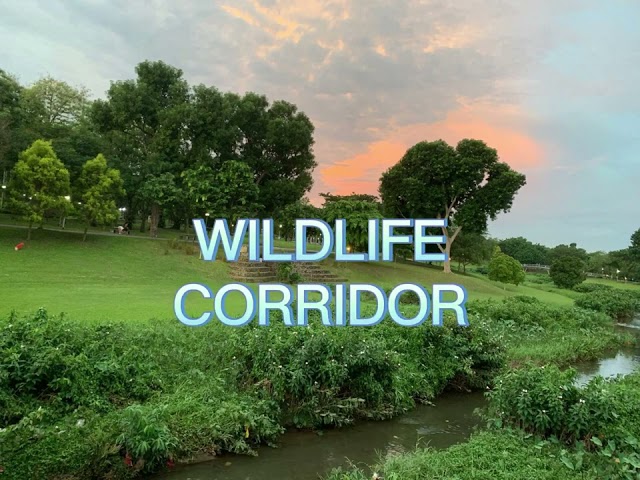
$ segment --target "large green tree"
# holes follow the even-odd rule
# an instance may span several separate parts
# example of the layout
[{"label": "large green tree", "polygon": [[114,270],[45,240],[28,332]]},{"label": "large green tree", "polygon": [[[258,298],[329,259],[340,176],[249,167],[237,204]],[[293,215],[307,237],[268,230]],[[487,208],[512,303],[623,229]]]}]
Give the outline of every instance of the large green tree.
[{"label": "large green tree", "polygon": [[354,252],[366,252],[368,248],[369,227],[368,223],[369,219],[381,219],[382,215],[377,201],[365,200],[354,198],[342,198],[325,194],[325,202],[321,211],[321,214],[325,221],[333,227],[337,219],[344,219],[346,224],[346,230],[347,242]]},{"label": "large green tree", "polygon": [[161,206],[166,202],[168,193],[175,185],[169,185],[167,175],[174,177],[182,170],[185,147],[183,132],[189,104],[189,88],[181,70],[161,62],[145,61],[136,66],[137,79],[113,82],[107,93],[107,99],[94,102],[92,113],[93,121],[107,137],[124,180],[125,189],[131,194],[129,210],[139,209],[143,219],[141,230],[145,229],[145,217],[151,212],[150,235],[156,236]]},{"label": "large green tree", "polygon": [[9,190],[13,209],[29,222],[28,239],[31,239],[31,231],[33,223],[41,223],[47,213],[62,213],[71,207],[67,197],[70,193],[69,173],[62,163],[57,157],[49,141],[37,140],[28,149],[21,153],[20,157],[13,170],[12,179]]},{"label": "large green tree", "polygon": [[631,237],[629,251],[631,255],[633,260],[640,263],[640,228],[634,232]]},{"label": "large green tree", "polygon": [[585,280],[589,257],[585,249],[577,247],[577,243],[571,243],[570,245],[562,244],[555,247],[549,251],[548,257],[550,261],[550,275],[555,285],[561,288],[572,288]]},{"label": "large green tree", "polygon": [[248,93],[242,97],[236,98],[233,120],[241,132],[240,142],[236,147],[240,159],[251,167],[260,192],[260,216],[271,217],[275,215],[284,207],[299,200],[309,191],[313,184],[312,173],[317,164],[312,149],[314,142],[313,138],[314,128],[309,118],[294,105],[282,100],[274,101],[270,106],[266,96],[253,93]]},{"label": "large green tree", "polygon": [[516,259],[523,264],[539,264],[546,265],[548,262],[548,248],[539,244],[535,244],[523,237],[515,237],[502,240],[499,243],[502,252]]},{"label": "large green tree", "polygon": [[0,182],[7,177],[5,173],[11,168],[17,159],[22,137],[23,113],[21,102],[24,89],[13,76],[1,69],[0,70]]},{"label": "large green tree", "polygon": [[83,241],[85,241],[90,224],[106,225],[118,219],[119,215],[117,201],[124,195],[123,184],[119,171],[108,167],[105,157],[101,154],[86,162],[79,178],[75,198],[79,203],[78,210],[85,223]]},{"label": "large green tree", "polygon": [[[397,218],[443,218],[448,220],[448,226],[441,229],[446,238],[446,245],[440,249],[450,257],[451,247],[460,231],[481,232],[486,230],[489,219],[495,219],[499,213],[510,211],[515,194],[526,183],[525,176],[513,170],[505,163],[499,161],[497,151],[479,140],[466,139],[459,142],[455,148],[440,140],[432,142],[420,142],[409,149],[398,163],[387,170],[381,177],[380,192],[385,216]],[[444,272],[451,273],[450,260],[444,263]]]}]

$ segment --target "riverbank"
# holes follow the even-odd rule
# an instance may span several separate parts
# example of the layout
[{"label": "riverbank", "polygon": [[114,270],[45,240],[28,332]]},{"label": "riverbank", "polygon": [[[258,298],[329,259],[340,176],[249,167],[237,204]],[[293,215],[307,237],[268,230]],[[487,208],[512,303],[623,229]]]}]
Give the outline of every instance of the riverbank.
[{"label": "riverbank", "polygon": [[[133,475],[166,469],[180,459],[221,452],[254,453],[256,445],[277,443],[286,427],[324,429],[372,419],[389,419],[410,410],[421,402],[433,400],[447,390],[483,390],[511,359],[508,354],[521,344],[556,335],[554,350],[529,350],[529,358],[545,363],[550,352],[565,352],[559,359],[575,357],[574,346],[581,341],[590,346],[581,356],[594,358],[604,350],[621,344],[625,340],[615,333],[610,320],[603,314],[568,308],[541,309],[529,299],[513,299],[497,304],[470,306],[470,328],[457,327],[451,319],[445,327],[403,328],[386,321],[374,328],[328,329],[312,318],[309,327],[286,328],[275,317],[270,328],[227,329],[217,324],[194,330],[169,321],[152,324],[82,324],[77,321],[49,317],[44,311],[31,318],[10,317],[1,322],[2,364],[0,408],[4,430],[0,438],[0,462],[7,478],[129,478]],[[512,323],[517,311],[532,321]],[[418,307],[404,304],[408,316]]]},{"label": "riverbank", "polygon": [[[461,478],[477,480],[511,479],[635,479],[640,475],[640,372],[632,373],[623,378],[606,380],[597,375],[585,383],[577,381],[573,371],[562,372],[551,366],[546,368],[530,367],[507,373],[497,379],[496,389],[487,394],[488,400],[484,413],[487,428],[473,434],[469,440],[445,449],[419,448],[409,453],[388,456],[372,467],[337,468],[328,476],[326,480],[370,480],[374,471],[380,478],[396,480],[441,479]],[[636,358],[636,368],[640,359]]]}]

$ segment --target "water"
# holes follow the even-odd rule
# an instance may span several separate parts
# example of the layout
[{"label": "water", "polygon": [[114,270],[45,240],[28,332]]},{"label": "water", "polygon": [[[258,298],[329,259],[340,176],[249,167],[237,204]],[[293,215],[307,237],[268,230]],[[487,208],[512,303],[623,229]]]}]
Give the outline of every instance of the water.
[{"label": "water", "polygon": [[[374,464],[385,456],[412,450],[418,445],[444,448],[466,440],[480,420],[473,414],[475,409],[484,405],[483,393],[467,394],[446,394],[439,397],[435,406],[420,406],[407,414],[385,422],[363,422],[351,427],[326,431],[321,435],[311,432],[290,431],[283,435],[278,448],[261,447],[257,457],[234,455],[224,455],[208,461],[179,467],[169,473],[154,476],[154,480],[255,480],[275,477],[280,480],[314,480],[326,474],[334,467],[349,467],[350,463],[362,466]],[[584,384],[597,375],[608,377],[630,373],[640,366],[640,348],[624,349],[595,361],[581,363],[575,366],[579,373],[578,384]],[[637,324],[640,329],[640,317]]]},{"label": "water", "polygon": [[258,457],[223,455],[211,461],[177,468],[173,472],[153,477],[156,479],[177,480],[255,480],[269,478],[284,480],[312,480],[338,466],[348,467],[350,461],[356,464],[368,465],[387,455],[413,450],[417,445],[444,448],[465,440],[479,420],[472,412],[484,404],[483,393],[467,394],[445,394],[439,397],[433,406],[420,406],[407,414],[388,421],[363,422],[351,427],[324,431],[322,435],[311,432],[288,432],[282,437],[278,448],[260,447]]}]

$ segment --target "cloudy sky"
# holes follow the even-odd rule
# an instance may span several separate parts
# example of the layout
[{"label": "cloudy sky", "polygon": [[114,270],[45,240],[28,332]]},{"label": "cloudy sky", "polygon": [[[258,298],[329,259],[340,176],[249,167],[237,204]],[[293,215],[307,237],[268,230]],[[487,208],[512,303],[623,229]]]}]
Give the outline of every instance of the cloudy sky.
[{"label": "cloudy sky", "polygon": [[133,78],[135,64],[146,59],[166,61],[182,69],[190,83],[203,83],[238,92],[255,91],[296,103],[316,125],[316,155],[319,163],[311,198],[320,193],[376,193],[381,172],[399,160],[407,148],[419,141],[443,139],[453,144],[463,138],[480,138],[499,151],[500,158],[527,175],[527,184],[519,193],[511,211],[492,224],[489,232],[496,237],[523,236],[546,245],[575,242],[589,250],[626,248],[631,233],[640,226],[640,28],[640,2],[633,0],[449,0],[228,0],[153,0],[0,0],[0,66],[27,84],[46,74],[90,89],[97,98],[103,96],[111,80]]}]

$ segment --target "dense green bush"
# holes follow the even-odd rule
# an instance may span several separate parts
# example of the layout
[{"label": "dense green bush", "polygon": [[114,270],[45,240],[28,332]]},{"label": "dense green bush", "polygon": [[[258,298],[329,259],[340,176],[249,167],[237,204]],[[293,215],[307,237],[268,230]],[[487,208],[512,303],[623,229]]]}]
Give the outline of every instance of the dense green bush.
[{"label": "dense green bush", "polygon": [[621,345],[627,337],[616,332],[609,317],[603,313],[577,307],[548,305],[532,297],[515,296],[507,298],[501,302],[491,301],[473,301],[468,303],[469,322],[473,324],[484,320],[506,348],[508,356],[513,365],[528,361],[543,363],[549,362],[566,365],[574,361],[595,358],[603,351]]},{"label": "dense green bush", "polygon": [[640,373],[621,379],[609,380],[597,376],[585,386],[579,387],[575,384],[576,370],[561,371],[555,366],[540,367],[530,366],[524,368],[506,373],[497,378],[495,389],[487,393],[489,405],[485,413],[489,428],[516,428],[555,443],[580,447],[572,454],[566,456],[566,449],[561,459],[565,465],[573,470],[581,470],[584,458],[584,448],[600,457],[592,460],[601,478],[636,478],[640,473],[640,409]]},{"label": "dense green bush", "polygon": [[582,283],[573,287],[573,290],[580,293],[589,293],[599,291],[611,291],[614,287],[605,284],[595,283]]},{"label": "dense green bush", "polygon": [[276,274],[278,281],[290,284],[297,284],[303,281],[302,277],[294,268],[293,264],[290,262],[282,262],[277,265]]},{"label": "dense green bush", "polygon": [[635,313],[640,311],[640,299],[637,294],[619,289],[601,289],[587,293],[575,300],[575,304],[580,307],[589,309],[605,313],[615,320],[627,320],[633,317]]},{"label": "dense green bush", "polygon": [[[457,326],[448,316],[442,328],[425,324],[416,328],[402,327],[387,319],[376,327],[363,329],[322,327],[317,311],[310,314],[308,327],[284,327],[280,317],[274,316],[270,328],[253,327],[230,329],[216,323],[201,329],[191,329],[172,321],[143,324],[87,325],[49,316],[42,310],[32,318],[9,318],[0,321],[0,429],[0,462],[8,478],[124,478],[161,468],[172,459],[223,451],[249,453],[256,444],[273,442],[286,426],[315,427],[344,425],[360,418],[387,418],[412,407],[416,401],[432,399],[446,388],[484,388],[505,362],[504,350],[495,335],[482,321],[467,328]],[[404,304],[403,314],[412,316],[418,307]]]}]

